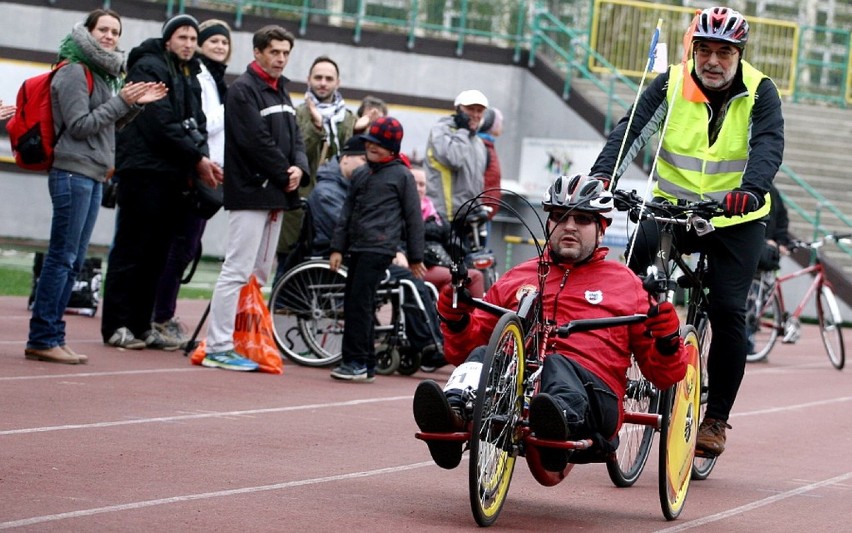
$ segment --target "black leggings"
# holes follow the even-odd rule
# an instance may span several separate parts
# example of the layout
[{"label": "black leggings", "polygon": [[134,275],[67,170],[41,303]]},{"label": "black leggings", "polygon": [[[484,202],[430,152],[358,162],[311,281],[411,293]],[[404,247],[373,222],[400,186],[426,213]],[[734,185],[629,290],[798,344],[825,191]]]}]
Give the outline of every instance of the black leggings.
[{"label": "black leggings", "polygon": [[[674,244],[681,253],[705,252],[708,260],[708,273],[704,283],[708,290],[709,308],[708,313],[713,333],[708,360],[708,373],[710,386],[706,416],[727,421],[744,375],[747,349],[747,339],[745,317],[747,296],[765,241],[765,224],[759,220],[721,228],[701,237],[680,227],[675,228]],[[653,263],[654,256],[659,247],[659,232],[653,220],[640,223],[633,255],[629,267],[641,277],[645,276],[647,267]]]}]

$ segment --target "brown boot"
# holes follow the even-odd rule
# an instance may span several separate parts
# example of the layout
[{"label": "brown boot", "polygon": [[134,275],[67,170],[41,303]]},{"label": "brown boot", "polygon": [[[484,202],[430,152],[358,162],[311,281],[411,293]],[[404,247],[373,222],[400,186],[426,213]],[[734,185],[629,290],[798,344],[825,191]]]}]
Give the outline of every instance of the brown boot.
[{"label": "brown boot", "polygon": [[87,364],[88,360],[88,356],[81,354],[76,353],[71,347],[66,344],[61,346],[61,349],[67,353],[77,358],[80,364]]},{"label": "brown boot", "polygon": [[68,353],[59,346],[57,346],[47,349],[39,349],[25,348],[25,359],[68,364],[79,364],[79,358]]},{"label": "brown boot", "polygon": [[716,456],[724,452],[726,441],[726,429],[731,429],[732,427],[724,421],[712,418],[705,418],[699,428],[697,437],[696,448],[706,454]]}]

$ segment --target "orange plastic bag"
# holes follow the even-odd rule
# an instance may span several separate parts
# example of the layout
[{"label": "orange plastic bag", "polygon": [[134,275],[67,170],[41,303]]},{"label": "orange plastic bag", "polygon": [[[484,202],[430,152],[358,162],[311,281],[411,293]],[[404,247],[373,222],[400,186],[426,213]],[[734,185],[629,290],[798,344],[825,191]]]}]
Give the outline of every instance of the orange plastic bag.
[{"label": "orange plastic bag", "polygon": [[[234,340],[234,351],[258,363],[260,371],[276,374],[283,374],[283,361],[274,339],[270,314],[263,297],[260,286],[253,274],[247,283],[241,290],[235,323]],[[206,341],[202,341],[193,353],[191,359],[192,364],[200,365],[205,356],[206,346]]]}]

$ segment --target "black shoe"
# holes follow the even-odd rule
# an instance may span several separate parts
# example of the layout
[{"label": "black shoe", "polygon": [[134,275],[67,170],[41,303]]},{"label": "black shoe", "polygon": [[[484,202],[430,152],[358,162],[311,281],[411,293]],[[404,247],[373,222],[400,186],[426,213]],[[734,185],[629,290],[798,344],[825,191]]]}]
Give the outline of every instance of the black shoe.
[{"label": "black shoe", "polygon": [[[567,441],[569,436],[565,415],[553,397],[545,393],[534,396],[530,404],[529,417],[530,426],[534,435],[540,439],[558,441]],[[542,447],[538,447],[542,466],[547,471],[560,472],[564,470],[568,462],[568,451],[563,449]]]},{"label": "black shoe", "polygon": [[[439,433],[459,431],[464,431],[464,420],[457,410],[451,408],[441,387],[433,380],[421,381],[416,390],[413,401],[413,411],[415,420],[420,430],[427,433]],[[426,441],[431,455],[437,465],[446,469],[452,469],[459,465],[462,457],[463,442],[449,441]]]}]

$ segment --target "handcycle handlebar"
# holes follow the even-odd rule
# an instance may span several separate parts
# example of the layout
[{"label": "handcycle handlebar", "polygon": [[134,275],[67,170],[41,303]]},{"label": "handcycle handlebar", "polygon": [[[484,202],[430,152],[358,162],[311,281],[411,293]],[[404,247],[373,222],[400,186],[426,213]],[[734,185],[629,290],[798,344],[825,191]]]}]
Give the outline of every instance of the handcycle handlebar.
[{"label": "handcycle handlebar", "polygon": [[632,315],[609,317],[589,319],[581,319],[573,320],[559,327],[556,332],[559,337],[567,337],[573,333],[633,324],[644,322],[647,318],[647,314],[636,314]]}]

